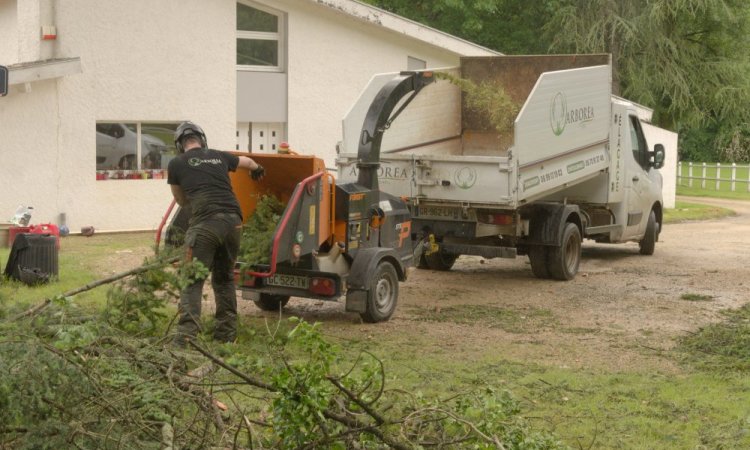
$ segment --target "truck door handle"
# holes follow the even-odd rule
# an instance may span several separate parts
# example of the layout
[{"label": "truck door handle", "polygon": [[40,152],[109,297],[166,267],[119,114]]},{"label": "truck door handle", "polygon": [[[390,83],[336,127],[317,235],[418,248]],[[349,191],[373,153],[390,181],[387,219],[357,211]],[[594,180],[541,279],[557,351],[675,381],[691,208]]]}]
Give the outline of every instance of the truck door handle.
[{"label": "truck door handle", "polygon": [[634,175],[632,179],[632,181],[637,182],[641,179],[639,177],[638,175]]}]

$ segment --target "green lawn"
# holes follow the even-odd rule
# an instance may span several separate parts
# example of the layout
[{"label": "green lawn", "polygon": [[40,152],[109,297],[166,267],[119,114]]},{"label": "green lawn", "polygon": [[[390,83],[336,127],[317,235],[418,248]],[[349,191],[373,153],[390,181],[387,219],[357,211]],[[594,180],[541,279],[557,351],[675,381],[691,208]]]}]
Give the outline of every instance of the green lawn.
[{"label": "green lawn", "polygon": [[[728,366],[714,360],[705,361],[707,348],[714,350],[730,345],[744,350],[749,335],[746,310],[742,316],[727,319],[728,328],[718,325],[706,335],[696,334],[688,345],[679,344],[665,355],[682,364],[680,375],[634,371],[578,370],[538,364],[532,361],[509,359],[500,346],[488,345],[484,356],[467,355],[440,348],[420,334],[392,335],[380,332],[376,343],[365,334],[342,329],[341,324],[323,324],[322,330],[329,340],[343,349],[345,360],[353,361],[363,352],[371,352],[384,361],[389,388],[432,398],[446,398],[483,384],[508,390],[521,402],[523,414],[535,428],[551,432],[572,448],[637,449],[750,448],[750,380],[745,367]],[[60,255],[60,280],[52,284],[32,288],[16,283],[0,283],[0,300],[23,305],[32,305],[97,279],[110,272],[105,262],[116,252],[147,248],[153,243],[152,233],[97,235],[90,238],[71,236],[62,239]],[[239,343],[234,353],[241,356],[263,354],[261,335],[277,327],[265,318],[242,316]],[[728,209],[678,201],[676,207],[665,211],[665,223],[719,218],[734,213]],[[83,307],[101,309],[106,303],[107,286],[77,296],[74,301]],[[678,186],[678,195],[704,195],[750,199],[750,195]],[[556,326],[541,312],[534,319],[545,326]],[[514,324],[513,317],[493,317],[493,322]],[[5,265],[10,250],[0,248],[0,264]],[[278,332],[288,331],[290,325],[282,320]],[[479,317],[466,317],[467,323],[482,323]],[[453,320],[461,324],[461,316],[452,311]],[[733,340],[726,340],[727,329]],[[167,311],[174,315],[174,306]],[[684,301],[699,301],[690,297]],[[710,341],[716,335],[720,340]]]},{"label": "green lawn", "polygon": [[[692,184],[689,178],[689,167],[687,162],[681,163],[682,177],[677,179],[677,195],[705,196],[715,196],[727,198],[750,199],[750,192],[748,189],[749,173],[747,165],[737,166],[735,174],[735,187],[733,192],[730,181],[719,181],[717,190],[716,178],[727,180],[731,179],[732,169],[728,167],[717,168],[715,164],[711,164],[707,163],[704,176],[703,168],[700,163],[693,163],[692,176]],[[706,178],[705,182],[694,177]],[[730,165],[725,163],[722,166]]]},{"label": "green lawn", "polygon": [[675,223],[688,221],[716,219],[723,217],[735,215],[735,212],[729,209],[715,206],[677,201],[674,209],[666,209],[664,212],[664,224]]},{"label": "green lawn", "polygon": [[[356,324],[343,325],[335,322],[322,324],[325,337],[343,349],[345,360],[354,361],[365,350],[383,360],[389,389],[406,391],[412,395],[446,398],[479,386],[490,385],[498,389],[507,389],[521,402],[523,415],[537,428],[552,432],[572,448],[613,449],[721,449],[750,448],[750,377],[744,368],[722,366],[712,361],[699,363],[709,349],[718,353],[726,341],[724,333],[715,330],[705,335],[697,333],[690,345],[679,345],[661,355],[681,364],[680,374],[651,373],[635,369],[629,371],[587,370],[541,365],[529,360],[515,360],[505,355],[503,342],[488,343],[483,356],[464,354],[449,347],[443,347],[418,332],[393,334]],[[91,238],[72,236],[63,239],[60,255],[60,281],[43,287],[30,288],[16,283],[0,284],[0,300],[23,304],[33,304],[96,279],[106,272],[106,262],[113,252],[150,246],[153,239],[150,234],[120,234],[116,235],[96,235]],[[273,319],[243,316],[238,344],[233,352],[245,358],[263,353],[259,336],[277,328]],[[738,357],[747,358],[748,316],[746,312],[727,319],[734,348],[743,351]],[[102,308],[106,300],[106,286],[81,295],[75,301],[87,308]],[[705,217],[704,208],[680,203],[675,210],[686,213],[683,217]],[[283,333],[291,328],[285,319],[279,325],[278,333]],[[0,260],[4,265],[8,255],[8,249],[0,249]],[[546,326],[556,326],[540,313],[539,320]],[[701,216],[689,216],[698,210]]]}]

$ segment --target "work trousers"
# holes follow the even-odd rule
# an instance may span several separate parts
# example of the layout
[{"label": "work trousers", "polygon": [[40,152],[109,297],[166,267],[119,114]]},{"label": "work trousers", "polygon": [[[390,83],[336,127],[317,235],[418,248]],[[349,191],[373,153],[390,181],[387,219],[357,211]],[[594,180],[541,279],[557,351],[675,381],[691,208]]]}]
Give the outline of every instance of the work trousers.
[{"label": "work trousers", "polygon": [[[196,259],[211,271],[211,281],[216,303],[216,324],[213,339],[224,342],[230,342],[235,339],[237,327],[237,310],[236,291],[234,283],[234,266],[239,252],[242,224],[240,216],[232,213],[221,213],[195,224],[191,224],[185,236],[186,256],[187,262]],[[178,338],[181,343],[194,338],[201,329],[200,321],[202,296],[205,279],[199,277],[181,292],[179,311]]]}]

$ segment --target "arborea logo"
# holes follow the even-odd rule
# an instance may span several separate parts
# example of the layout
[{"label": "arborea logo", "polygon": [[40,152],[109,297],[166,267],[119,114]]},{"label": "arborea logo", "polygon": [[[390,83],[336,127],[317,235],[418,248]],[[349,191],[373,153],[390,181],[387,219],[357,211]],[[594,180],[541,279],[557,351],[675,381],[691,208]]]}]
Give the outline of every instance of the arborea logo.
[{"label": "arborea logo", "polygon": [[558,92],[553,98],[550,107],[550,123],[552,131],[556,136],[560,136],[564,132],[567,121],[567,100],[565,96],[562,92]]}]

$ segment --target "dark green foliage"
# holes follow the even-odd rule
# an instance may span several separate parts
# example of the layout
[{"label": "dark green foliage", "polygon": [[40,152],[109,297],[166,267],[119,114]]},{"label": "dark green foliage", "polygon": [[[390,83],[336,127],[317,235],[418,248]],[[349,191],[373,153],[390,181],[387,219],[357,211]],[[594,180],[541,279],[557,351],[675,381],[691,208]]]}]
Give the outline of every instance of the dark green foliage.
[{"label": "dark green foliage", "polygon": [[730,145],[736,135],[747,136],[746,124],[750,121],[750,110],[746,107],[750,100],[750,43],[747,38],[750,27],[750,4],[741,0],[688,0],[677,2],[673,0],[632,0],[615,2],[611,0],[559,0],[560,6],[545,29],[554,51],[585,53],[590,52],[605,52],[613,54],[613,76],[624,97],[654,108],[654,122],[659,126],[683,133],[703,135],[702,143],[683,139],[683,153],[704,158],[739,160],[747,158],[749,149],[747,140],[735,139],[733,150]]},{"label": "dark green foliage", "polygon": [[124,282],[112,286],[107,295],[108,300],[104,315],[109,324],[124,331],[132,333],[141,333],[152,334],[166,317],[164,310],[168,298],[178,298],[181,290],[195,280],[208,278],[209,273],[208,269],[196,260],[189,262],[182,262],[178,271],[169,262],[173,254],[163,254],[152,260],[148,259],[144,262],[144,266],[153,266],[151,269],[137,275]]},{"label": "dark green foliage", "polygon": [[557,1],[489,0],[367,0],[371,4],[481,45],[508,54],[542,54],[547,52],[549,44],[540,38],[539,32],[554,12]]},{"label": "dark green foliage", "polygon": [[436,72],[436,78],[445,79],[457,86],[464,92],[464,100],[469,109],[484,115],[500,134],[503,134],[511,131],[516,117],[520,109],[519,105],[515,104],[505,90],[503,86],[498,83],[484,81],[479,84],[474,83],[470,80],[464,79],[442,72]]},{"label": "dark green foliage", "polygon": [[[228,359],[226,364],[201,347],[195,347],[227,371],[214,371],[198,353],[175,352],[170,346],[164,306],[178,295],[179,288],[196,276],[205,276],[205,268],[178,271],[170,265],[149,263],[148,267],[113,290],[105,313],[78,308],[73,298],[59,296],[38,310],[8,311],[4,301],[0,305],[0,362],[0,448],[27,449],[78,448],[82,449],[233,448],[313,448],[317,449],[380,448],[417,449],[428,443],[439,447],[459,443],[461,448],[557,449],[564,448],[549,435],[535,433],[520,416],[519,404],[506,392],[485,388],[441,401],[386,388],[385,364],[367,351],[351,362],[321,335],[320,326],[295,319],[280,324],[251,353],[246,346],[223,346],[214,348]],[[220,410],[218,399],[230,407],[225,413]],[[264,339],[257,332],[252,340]]]},{"label": "dark green foliage", "polygon": [[[0,448],[58,449],[65,448],[104,449],[111,448],[134,449],[160,448],[163,424],[173,422],[181,437],[175,441],[189,447],[212,437],[190,429],[195,424],[206,428],[214,419],[212,411],[202,410],[194,398],[177,386],[186,369],[185,362],[165,351],[166,341],[139,338],[134,335],[147,336],[164,329],[165,306],[189,279],[182,276],[168,262],[168,258],[146,262],[149,269],[110,289],[107,308],[100,313],[81,310],[71,298],[58,297],[35,315],[19,316],[17,311],[9,311],[0,304],[0,338]],[[197,266],[190,274],[206,272]]]},{"label": "dark green foliage", "polygon": [[707,371],[723,374],[729,374],[734,373],[746,376],[750,373],[750,304],[739,309],[725,312],[726,320],[720,323],[714,324],[701,328],[697,333],[688,335],[681,340],[677,350],[685,355],[684,361]]},{"label": "dark green foliage", "polygon": [[750,162],[750,108],[750,16],[750,3],[743,0],[626,0],[549,0],[529,2],[520,0],[367,0],[372,4],[506,54],[589,53],[609,53],[613,55],[615,90],[627,98],[654,109],[654,124],[680,133],[680,158],[684,160]]},{"label": "dark green foliage", "polygon": [[[453,397],[447,401],[425,398],[421,395],[386,389],[385,364],[372,354],[364,352],[354,361],[346,361],[339,347],[329,344],[320,333],[320,327],[291,317],[292,330],[268,340],[269,358],[252,358],[238,353],[226,360],[247,373],[261,374],[271,380],[276,393],[270,405],[262,412],[272,426],[259,438],[264,446],[274,448],[305,448],[328,449],[404,447],[416,449],[431,442],[436,447],[460,442],[460,449],[494,449],[503,447],[509,449],[562,449],[566,447],[548,434],[534,432],[522,418],[520,405],[507,391],[484,387]],[[353,422],[345,425],[335,417],[350,417]]]},{"label": "dark green foliage", "polygon": [[277,367],[270,375],[274,385],[278,390],[279,394],[272,403],[272,417],[271,422],[279,434],[281,448],[296,448],[307,443],[321,430],[319,424],[325,421],[322,416],[335,392],[335,388],[325,378],[329,373],[336,354],[331,345],[324,341],[317,330],[318,326],[301,322],[289,332],[287,338],[291,341],[295,340],[300,343],[303,353],[310,356],[297,361],[287,360],[285,368]]},{"label": "dark green foliage", "polygon": [[269,195],[264,195],[257,204],[255,211],[248,219],[243,227],[239,258],[242,263],[244,268],[249,268],[257,264],[265,264],[269,262],[273,234],[284,210],[285,205],[279,201],[276,197]]},{"label": "dark green foliage", "polygon": [[688,128],[681,132],[679,136],[679,160],[683,161],[700,162],[715,162],[720,160],[720,156],[719,151],[714,144],[717,137],[717,132],[716,127],[707,126],[703,127]]}]

